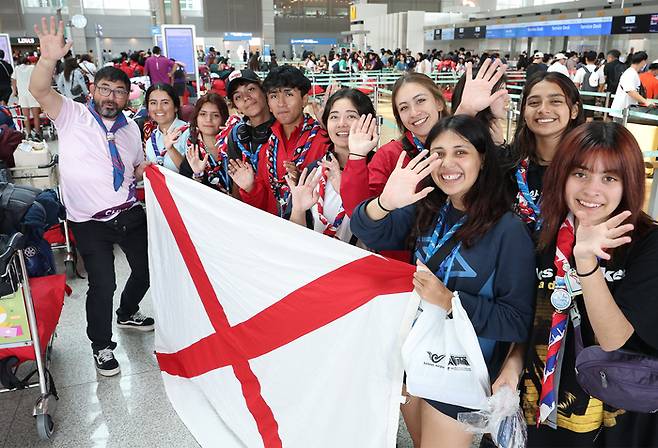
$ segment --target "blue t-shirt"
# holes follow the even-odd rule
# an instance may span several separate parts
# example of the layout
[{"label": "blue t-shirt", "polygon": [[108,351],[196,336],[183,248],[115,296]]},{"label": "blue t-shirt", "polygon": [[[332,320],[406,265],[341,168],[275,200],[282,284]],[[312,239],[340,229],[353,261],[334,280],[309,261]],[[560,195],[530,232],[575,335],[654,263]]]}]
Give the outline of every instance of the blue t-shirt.
[{"label": "blue t-shirt", "polygon": [[[145,142],[145,151],[147,160],[157,163],[157,155],[154,147],[154,140],[159,152],[163,151],[165,147],[164,140],[164,135],[157,127],[153,132],[151,137]],[[180,136],[174,147],[180,154],[185,155],[187,148],[187,142],[189,135],[189,127]],[[166,154],[164,158],[164,167],[178,173],[178,169],[168,154]],[[188,125],[185,121],[176,118],[169,129],[176,129]]]}]

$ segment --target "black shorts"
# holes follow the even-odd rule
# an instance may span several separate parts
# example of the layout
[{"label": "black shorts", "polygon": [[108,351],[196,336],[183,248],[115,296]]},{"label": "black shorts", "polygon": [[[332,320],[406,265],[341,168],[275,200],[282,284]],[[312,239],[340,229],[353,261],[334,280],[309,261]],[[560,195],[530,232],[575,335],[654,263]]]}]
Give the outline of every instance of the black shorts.
[{"label": "black shorts", "polygon": [[465,413],[478,411],[475,409],[471,409],[455,405],[440,402],[424,398],[422,399],[442,413],[456,420],[459,413]]}]

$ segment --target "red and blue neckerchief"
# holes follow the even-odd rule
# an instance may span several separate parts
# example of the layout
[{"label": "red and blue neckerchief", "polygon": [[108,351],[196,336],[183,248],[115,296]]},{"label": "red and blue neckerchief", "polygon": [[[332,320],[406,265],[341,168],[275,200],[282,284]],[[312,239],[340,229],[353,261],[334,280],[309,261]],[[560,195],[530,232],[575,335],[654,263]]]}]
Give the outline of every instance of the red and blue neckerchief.
[{"label": "red and blue neckerchief", "polygon": [[527,180],[527,173],[529,165],[529,159],[527,158],[521,161],[516,171],[516,180],[519,191],[516,198],[517,202],[518,214],[525,223],[534,223],[535,230],[539,230],[541,227],[541,214],[539,205],[535,203],[530,193]]},{"label": "red and blue neckerchief", "polygon": [[[566,334],[569,317],[569,308],[562,310],[555,309],[552,315],[545,365],[541,383],[539,405],[537,412],[537,426],[546,421],[551,427],[556,427],[557,417],[557,399],[559,388],[559,380],[564,349],[563,342]],[[558,231],[554,264],[556,268],[554,295],[559,291],[563,294],[569,294],[565,281],[570,269],[568,262],[571,258],[575,241],[573,219],[571,215],[565,219]]]},{"label": "red and blue neckerchief", "polygon": [[[420,238],[417,246],[418,248],[415,253],[415,257],[427,265],[429,261],[446,242],[462,227],[466,220],[466,214],[462,218],[449,229],[446,229],[448,211],[451,203],[447,202],[442,208],[431,236]],[[442,276],[444,285],[446,285],[449,278],[453,263],[461,247],[461,243],[458,243],[452,250],[450,254],[442,261],[437,272],[437,276]]]},{"label": "red and blue neckerchief", "polygon": [[116,132],[128,124],[127,119],[121,110],[114,120],[109,132],[102,119],[95,109],[95,104],[93,100],[86,104],[88,109],[105,134],[109,149],[109,153],[111,158],[113,170],[113,186],[115,191],[118,191],[123,183],[125,172],[125,166],[123,163],[115,142]]},{"label": "red and blue neckerchief", "polygon": [[[267,167],[270,186],[275,198],[282,207],[287,203],[289,194],[289,188],[286,183],[284,178],[280,177],[277,166],[279,143],[279,139],[274,132],[270,136],[266,149]],[[311,146],[313,140],[321,128],[320,124],[308,114],[305,113],[301,131],[296,144],[297,146],[293,153],[292,161],[299,169],[303,164],[307,154]]]},{"label": "red and blue neckerchief", "polygon": [[409,154],[410,158],[412,158],[416,156],[422,151],[425,149],[423,144],[412,132],[407,130],[406,132],[405,130],[405,136],[408,141],[412,144],[415,149],[413,153]]},{"label": "red and blue neckerchief", "polygon": [[235,115],[231,115],[226,122],[224,126],[220,131],[217,137],[217,142],[216,146],[221,151],[219,152],[228,153],[228,138],[232,131],[235,126],[239,124],[242,120],[241,116]]},{"label": "red and blue neckerchief", "polygon": [[[228,174],[228,154],[220,149],[218,149],[219,160],[215,159],[211,152],[206,149],[205,144],[202,138],[197,140],[197,144],[202,156],[208,155],[208,163],[204,170],[208,181],[212,186],[225,193],[229,193],[231,189],[231,180]],[[191,141],[188,137],[187,146],[193,146]],[[216,138],[216,145],[218,144],[219,138],[219,133]]]},{"label": "red and blue neckerchief", "polygon": [[339,210],[333,222],[330,222],[324,214],[324,202],[328,180],[326,172],[326,167],[323,166],[319,183],[319,198],[317,204],[317,208],[318,216],[321,222],[325,227],[323,234],[327,235],[333,238],[336,238],[336,234],[346,215],[346,212],[343,206],[342,202]]}]

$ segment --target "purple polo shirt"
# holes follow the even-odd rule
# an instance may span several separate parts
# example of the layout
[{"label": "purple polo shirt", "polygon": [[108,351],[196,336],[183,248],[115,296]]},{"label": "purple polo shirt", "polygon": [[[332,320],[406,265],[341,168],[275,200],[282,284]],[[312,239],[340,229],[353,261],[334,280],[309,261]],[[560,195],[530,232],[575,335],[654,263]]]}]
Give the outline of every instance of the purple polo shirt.
[{"label": "purple polo shirt", "polygon": [[169,84],[172,82],[168,76],[172,69],[174,64],[175,63],[168,58],[161,55],[159,56],[153,55],[146,60],[145,65],[145,70],[149,75],[152,84],[160,83]]}]

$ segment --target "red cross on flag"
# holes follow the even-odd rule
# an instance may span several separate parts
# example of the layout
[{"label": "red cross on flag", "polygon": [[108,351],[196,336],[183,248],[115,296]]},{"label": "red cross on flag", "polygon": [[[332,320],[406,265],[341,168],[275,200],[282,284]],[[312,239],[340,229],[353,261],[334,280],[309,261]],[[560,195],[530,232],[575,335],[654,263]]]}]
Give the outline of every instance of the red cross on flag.
[{"label": "red cross on flag", "polygon": [[168,397],[185,425],[203,447],[327,448],[344,447],[394,447],[397,432],[402,374],[401,348],[417,310],[419,299],[412,291],[413,266],[389,260],[265,213],[165,169],[153,166],[147,169],[146,194],[148,221],[151,292],[155,306],[157,356]]}]

